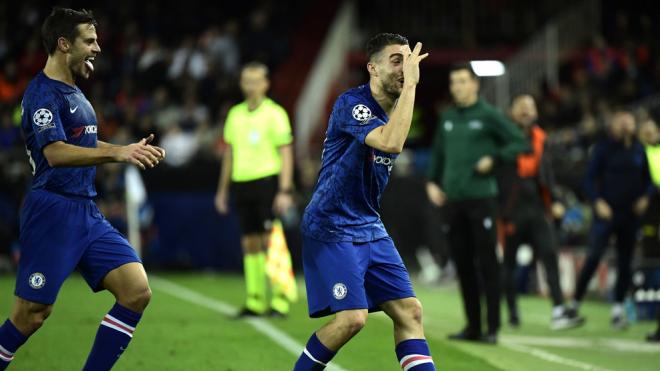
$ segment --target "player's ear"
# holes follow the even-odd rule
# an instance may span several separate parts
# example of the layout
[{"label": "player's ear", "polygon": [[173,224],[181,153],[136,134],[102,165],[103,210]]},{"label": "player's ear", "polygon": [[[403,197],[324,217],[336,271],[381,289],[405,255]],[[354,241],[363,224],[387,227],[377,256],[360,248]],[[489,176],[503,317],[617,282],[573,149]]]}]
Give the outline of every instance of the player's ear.
[{"label": "player's ear", "polygon": [[369,61],[367,64],[367,69],[369,73],[370,76],[374,76],[374,77],[378,76],[376,65],[373,61]]},{"label": "player's ear", "polygon": [[70,50],[71,46],[71,43],[64,37],[59,37],[57,41],[57,46],[60,51],[64,53],[66,53]]}]

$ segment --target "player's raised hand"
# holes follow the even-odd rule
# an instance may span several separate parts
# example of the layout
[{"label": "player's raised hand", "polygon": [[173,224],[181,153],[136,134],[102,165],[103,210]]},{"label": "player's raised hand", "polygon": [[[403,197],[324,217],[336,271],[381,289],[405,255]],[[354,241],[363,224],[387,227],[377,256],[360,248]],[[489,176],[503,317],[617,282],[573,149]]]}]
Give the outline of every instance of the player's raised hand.
[{"label": "player's raised hand", "polygon": [[422,44],[423,43],[417,42],[412,52],[408,55],[404,55],[403,66],[404,84],[408,84],[415,85],[419,82],[420,75],[419,70],[419,63],[429,55],[427,53],[420,55]]}]

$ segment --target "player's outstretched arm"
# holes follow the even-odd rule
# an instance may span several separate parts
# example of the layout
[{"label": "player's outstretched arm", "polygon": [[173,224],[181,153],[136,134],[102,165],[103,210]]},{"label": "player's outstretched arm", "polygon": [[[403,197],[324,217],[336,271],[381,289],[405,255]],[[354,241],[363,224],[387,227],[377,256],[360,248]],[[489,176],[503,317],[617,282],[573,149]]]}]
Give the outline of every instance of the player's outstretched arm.
[{"label": "player's outstretched arm", "polygon": [[165,151],[161,148],[153,146],[149,144],[153,139],[153,133],[148,137],[143,139],[136,143],[124,146],[117,146],[102,142],[101,146],[94,148],[81,147],[65,143],[62,141],[58,141],[48,144],[43,148],[43,152],[46,159],[51,167],[78,166],[88,166],[111,162],[122,162],[131,163],[143,169],[154,167],[165,157]]},{"label": "player's outstretched arm", "polygon": [[403,65],[404,85],[400,96],[387,124],[373,130],[365,137],[365,143],[371,147],[389,153],[399,153],[403,150],[403,146],[408,135],[412,119],[416,90],[416,86],[419,81],[420,76],[419,69],[419,63],[428,56],[428,53],[420,55],[422,44],[418,42],[410,55],[404,55]]}]

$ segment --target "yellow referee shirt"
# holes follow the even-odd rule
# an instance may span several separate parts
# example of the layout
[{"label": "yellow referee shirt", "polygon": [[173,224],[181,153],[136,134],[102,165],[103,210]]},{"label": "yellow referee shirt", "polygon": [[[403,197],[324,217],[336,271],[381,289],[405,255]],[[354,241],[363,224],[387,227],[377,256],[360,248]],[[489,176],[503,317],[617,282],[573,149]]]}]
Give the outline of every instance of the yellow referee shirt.
[{"label": "yellow referee shirt", "polygon": [[646,151],[649,168],[653,182],[656,186],[660,186],[660,144],[653,146],[646,146]]},{"label": "yellow referee shirt", "polygon": [[253,111],[249,111],[247,102],[243,102],[232,107],[229,112],[225,123],[223,136],[225,141],[231,145],[233,158],[231,180],[235,182],[246,182],[278,174],[281,170],[282,165],[278,148],[290,144],[293,140],[288,116],[285,110],[269,98],[265,98],[261,104]]}]

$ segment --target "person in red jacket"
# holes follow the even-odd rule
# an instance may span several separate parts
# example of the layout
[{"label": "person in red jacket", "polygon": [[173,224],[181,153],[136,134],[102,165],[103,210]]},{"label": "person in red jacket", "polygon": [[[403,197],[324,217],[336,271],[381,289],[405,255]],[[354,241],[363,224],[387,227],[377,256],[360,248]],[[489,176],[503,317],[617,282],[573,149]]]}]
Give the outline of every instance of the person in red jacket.
[{"label": "person in red jacket", "polygon": [[504,235],[504,243],[503,286],[509,311],[509,323],[516,328],[520,323],[520,316],[516,300],[515,274],[516,270],[516,257],[519,245],[527,243],[533,247],[536,258],[543,263],[545,270],[553,306],[550,327],[556,330],[576,327],[582,324],[584,320],[565,307],[559,283],[557,256],[557,243],[553,229],[552,218],[561,218],[564,213],[563,205],[553,197],[554,179],[544,151],[546,134],[536,123],[537,113],[534,99],[529,95],[520,95],[514,99],[511,109],[512,120],[523,131],[530,142],[532,152],[518,155],[516,164],[506,167],[501,167],[498,178],[500,190],[501,218]]}]

